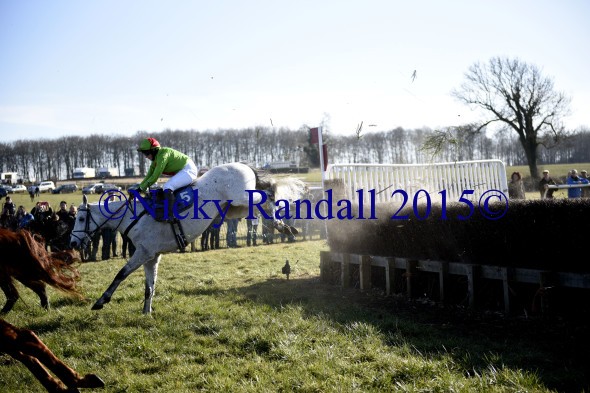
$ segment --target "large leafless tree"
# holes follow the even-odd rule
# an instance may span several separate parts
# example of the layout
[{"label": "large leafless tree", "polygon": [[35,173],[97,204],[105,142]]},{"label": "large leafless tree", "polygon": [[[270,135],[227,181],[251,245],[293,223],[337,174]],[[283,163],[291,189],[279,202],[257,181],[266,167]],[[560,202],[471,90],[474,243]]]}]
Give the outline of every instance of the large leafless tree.
[{"label": "large leafless tree", "polygon": [[537,161],[539,144],[547,147],[559,141],[566,133],[561,121],[564,116],[568,114],[570,99],[562,93],[555,90],[553,80],[542,75],[541,71],[536,66],[514,59],[499,57],[494,57],[486,64],[477,63],[471,66],[465,75],[465,80],[459,89],[453,91],[452,95],[462,102],[482,109],[491,116],[480,125],[481,129],[494,122],[500,122],[517,133],[519,142],[524,150],[532,178],[538,178]]}]

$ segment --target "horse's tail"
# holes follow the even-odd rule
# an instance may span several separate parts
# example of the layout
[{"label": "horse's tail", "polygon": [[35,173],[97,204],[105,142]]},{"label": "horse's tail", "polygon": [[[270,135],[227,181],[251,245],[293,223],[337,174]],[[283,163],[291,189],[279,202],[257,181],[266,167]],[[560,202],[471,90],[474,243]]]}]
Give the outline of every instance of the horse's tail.
[{"label": "horse's tail", "polygon": [[290,201],[291,202],[300,199],[307,191],[307,187],[303,181],[297,178],[287,177],[273,177],[266,171],[252,167],[251,165],[248,165],[254,173],[256,177],[256,189],[267,191],[272,197],[272,199],[277,200],[281,199]]},{"label": "horse's tail", "polygon": [[77,286],[80,276],[78,269],[72,263],[77,260],[75,252],[71,251],[63,251],[50,254],[45,249],[44,245],[38,241],[27,231],[20,231],[18,234],[20,242],[21,253],[24,258],[28,262],[26,267],[29,271],[21,273],[27,276],[34,277],[43,282],[70,295],[78,297],[82,297]]}]

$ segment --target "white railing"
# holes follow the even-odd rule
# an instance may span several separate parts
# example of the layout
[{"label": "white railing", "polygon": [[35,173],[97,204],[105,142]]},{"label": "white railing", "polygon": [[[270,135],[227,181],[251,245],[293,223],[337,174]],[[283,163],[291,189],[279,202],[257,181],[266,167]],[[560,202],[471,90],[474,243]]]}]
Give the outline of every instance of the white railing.
[{"label": "white railing", "polygon": [[542,199],[546,199],[548,190],[571,189],[569,188],[583,188],[590,187],[590,183],[583,183],[581,184],[571,184],[551,185],[547,185]]},{"label": "white railing", "polygon": [[[440,201],[444,191],[447,202],[458,201],[462,196],[473,201],[479,200],[480,196],[490,190],[498,190],[508,196],[508,190],[505,165],[501,160],[481,160],[444,163],[414,164],[334,164],[329,166],[327,170],[328,178],[332,180],[339,179],[344,183],[346,198],[356,203],[361,194],[366,202],[370,197],[369,191],[373,189],[376,202],[403,201],[404,191],[411,201],[419,190],[418,198],[424,198],[428,194],[433,202]],[[474,190],[473,194],[463,194],[467,190]]]}]

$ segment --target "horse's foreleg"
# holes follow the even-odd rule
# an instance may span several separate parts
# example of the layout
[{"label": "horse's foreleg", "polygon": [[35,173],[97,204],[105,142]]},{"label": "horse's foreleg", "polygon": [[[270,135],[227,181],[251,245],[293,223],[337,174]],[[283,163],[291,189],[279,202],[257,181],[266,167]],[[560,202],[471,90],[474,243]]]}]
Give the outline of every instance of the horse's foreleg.
[{"label": "horse's foreleg", "polygon": [[53,372],[68,388],[73,389],[77,387],[104,387],[104,382],[94,374],[90,374],[83,377],[63,362],[57,357],[51,351],[33,332],[26,329],[18,329],[18,343],[21,353],[33,359],[31,364],[34,368],[28,367],[38,379],[47,387],[46,384],[51,385],[55,383],[62,385],[49,375],[43,366]]},{"label": "horse's foreleg", "polygon": [[148,314],[152,312],[152,302],[155,292],[155,286],[157,278],[158,265],[161,258],[159,254],[157,257],[149,261],[144,265],[145,281],[145,293],[143,313]]},{"label": "horse's foreleg", "polygon": [[0,287],[4,293],[6,297],[6,302],[4,307],[0,310],[0,314],[5,314],[11,311],[14,305],[19,298],[19,294],[17,289],[11,277],[5,276],[3,273],[0,277]]},{"label": "horse's foreleg", "polygon": [[120,284],[122,282],[132,273],[145,263],[146,258],[145,256],[145,252],[137,252],[141,250],[138,249],[133,256],[121,270],[120,270],[111,284],[103,294],[96,302],[92,307],[92,310],[99,310],[103,308],[104,304],[110,302],[112,296]]},{"label": "horse's foreleg", "polygon": [[43,366],[38,359],[20,352],[11,352],[10,355],[14,358],[19,361],[29,369],[31,373],[35,376],[48,392],[63,392],[67,391],[65,385],[61,383],[58,379],[54,378]]}]

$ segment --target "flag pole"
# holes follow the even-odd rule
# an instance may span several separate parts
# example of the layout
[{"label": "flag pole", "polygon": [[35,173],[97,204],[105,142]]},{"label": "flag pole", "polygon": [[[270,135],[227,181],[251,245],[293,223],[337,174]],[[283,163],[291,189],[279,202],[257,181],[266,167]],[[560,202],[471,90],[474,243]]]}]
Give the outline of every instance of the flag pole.
[{"label": "flag pole", "polygon": [[318,146],[320,163],[320,167],[322,183],[322,190],[326,191],[325,190],[325,171],[324,164],[323,147],[323,143],[322,126],[318,126]]},{"label": "flag pole", "polygon": [[[320,163],[321,178],[322,184],[322,194],[324,197],[325,191],[325,171],[324,164],[323,143],[322,126],[318,126],[318,143]],[[327,220],[324,220],[324,229],[325,233],[326,241],[328,241],[328,233]],[[324,214],[326,213],[325,211],[326,207],[324,207]]]}]

